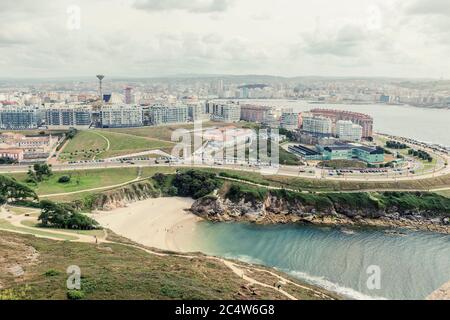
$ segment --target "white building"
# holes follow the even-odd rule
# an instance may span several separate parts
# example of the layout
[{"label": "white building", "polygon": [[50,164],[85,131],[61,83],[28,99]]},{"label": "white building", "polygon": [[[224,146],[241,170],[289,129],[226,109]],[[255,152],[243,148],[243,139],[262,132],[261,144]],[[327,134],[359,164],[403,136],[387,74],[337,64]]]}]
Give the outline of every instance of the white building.
[{"label": "white building", "polygon": [[171,106],[159,105],[153,105],[149,110],[150,118],[150,122],[154,125],[172,124],[181,123],[186,123],[188,118],[188,107],[184,105]]},{"label": "white building", "polygon": [[308,133],[315,134],[321,136],[332,136],[332,120],[328,118],[304,113],[302,116],[303,131]]},{"label": "white building", "polygon": [[37,108],[32,107],[18,106],[3,106],[0,110],[0,129],[13,130],[34,129],[38,127],[40,120],[39,120]]},{"label": "white building", "polygon": [[45,110],[45,122],[46,126],[50,129],[69,128],[69,127],[82,128],[87,128],[91,126],[92,120],[92,115],[90,107],[73,106],[65,106],[63,107],[53,107]]},{"label": "white building", "polygon": [[290,111],[288,112],[283,112],[281,115],[280,122],[280,126],[285,129],[290,130],[297,130],[299,127],[299,113]]},{"label": "white building", "polygon": [[362,126],[352,123],[354,122],[341,120],[336,122],[336,134],[340,140],[351,141],[360,141],[362,137]]},{"label": "white building", "polygon": [[240,121],[241,115],[241,108],[239,104],[230,102],[208,102],[206,105],[206,113],[210,114],[212,120],[229,123],[236,122]]},{"label": "white building", "polygon": [[103,105],[100,111],[100,123],[103,128],[126,127],[134,127],[143,126],[143,111],[142,107],[138,106],[130,105]]}]

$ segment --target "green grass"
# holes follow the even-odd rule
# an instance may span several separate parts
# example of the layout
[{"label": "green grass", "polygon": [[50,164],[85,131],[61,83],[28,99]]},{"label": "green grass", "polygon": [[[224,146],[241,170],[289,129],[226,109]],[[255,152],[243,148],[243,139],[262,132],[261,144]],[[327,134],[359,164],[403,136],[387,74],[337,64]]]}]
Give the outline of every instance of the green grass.
[{"label": "green grass", "polygon": [[[82,271],[81,288],[83,298],[88,300],[117,299],[129,300],[166,299],[231,299],[287,299],[274,289],[255,286],[256,296],[244,287],[248,284],[219,261],[208,259],[199,255],[193,258],[187,258],[176,256],[162,256],[152,255],[139,249],[119,244],[108,244],[96,245],[83,243],[54,241],[0,231],[1,240],[5,240],[0,245],[6,259],[0,261],[0,269],[12,261],[22,266],[26,273],[21,282],[7,272],[1,272],[0,281],[4,287],[0,291],[0,296],[15,297],[30,299],[67,299],[67,266],[78,265]],[[39,253],[39,263],[31,265],[25,257],[31,246]],[[299,288],[293,295],[303,299],[319,299],[311,292]],[[254,275],[257,280],[264,281],[259,275]],[[25,292],[23,297],[20,293]]]},{"label": "green grass", "polygon": [[[194,124],[179,124],[177,125],[167,125],[155,127],[128,128],[103,129],[102,132],[109,131],[107,132],[123,133],[132,135],[140,137],[144,137],[153,139],[157,139],[165,141],[171,141],[172,134],[175,130],[179,129],[194,130]],[[209,121],[202,124],[202,128],[204,129],[212,127],[222,127],[232,125],[238,127],[245,127],[250,124],[244,122],[240,123],[230,124],[229,123],[211,122]]]},{"label": "green grass", "polygon": [[450,190],[443,190],[445,191],[440,191],[436,192],[436,193],[448,198],[450,198]]},{"label": "green grass", "polygon": [[355,160],[330,160],[326,161],[321,161],[318,166],[322,166],[324,167],[337,169],[354,168],[367,168],[367,164],[364,162],[359,161]]},{"label": "green grass", "polygon": [[[166,149],[172,147],[173,143],[165,141],[141,137],[132,135],[127,131],[122,131],[122,133],[113,132],[105,130],[80,131],[66,146],[60,156],[60,159],[68,161],[83,160],[102,159],[117,156],[157,149]],[[108,147],[108,142],[109,140],[109,150]]]},{"label": "green grass", "polygon": [[109,151],[102,152],[98,158],[107,158],[122,155],[134,153],[151,150],[170,148],[174,145],[172,142],[168,142],[159,140],[148,139],[136,136],[130,135],[129,133],[123,134],[113,132],[99,131],[99,133],[106,137],[110,142],[110,147]]},{"label": "green grass", "polygon": [[28,213],[32,216],[35,216],[39,211],[39,210],[23,207],[13,206],[9,206],[9,205],[5,208],[10,212],[15,215],[22,215]]},{"label": "green grass", "polygon": [[106,140],[99,135],[92,131],[79,131],[74,138],[69,141],[63,150],[60,155],[60,160],[89,160],[93,158],[95,154],[103,151],[107,149],[107,144]]},{"label": "green grass", "polygon": [[18,227],[13,225],[9,222],[7,220],[1,219],[0,220],[0,229],[4,229],[5,230],[23,232],[28,234],[37,235],[35,236],[49,237],[64,240],[77,240],[78,238],[74,236],[65,235],[49,232],[32,229],[31,229],[24,227]]},{"label": "green grass", "polygon": [[293,154],[287,151],[283,148],[280,145],[279,150],[279,163],[283,165],[298,165],[302,164],[302,162],[300,158]]},{"label": "green grass", "polygon": [[268,175],[264,175],[254,172],[248,172],[226,169],[204,168],[203,170],[214,172],[223,172],[226,176],[247,181],[258,184],[275,186],[276,187],[282,187],[299,190],[322,191],[345,191],[362,190],[384,189],[417,190],[422,190],[426,191],[435,188],[448,187],[450,184],[450,175],[442,176],[431,178],[416,180],[388,181],[357,181],[335,180],[329,180],[310,178],[299,178],[286,176]]},{"label": "green grass", "polygon": [[[32,184],[27,184],[32,188],[40,195],[45,195],[49,194],[73,192],[119,184],[132,180],[138,176],[138,168],[115,168],[113,169],[108,169],[78,170],[68,172],[60,171],[54,172],[50,178],[41,182],[36,185]],[[19,181],[24,182],[26,179],[26,174],[16,173],[7,175],[15,178]],[[62,175],[71,175],[71,180],[67,183],[59,183],[58,180]]]},{"label": "green grass", "polygon": [[20,222],[22,223],[21,224],[27,227],[40,228],[43,230],[52,231],[59,231],[69,233],[73,233],[74,235],[78,234],[85,235],[93,236],[102,237],[106,234],[104,230],[82,230],[62,229],[54,228],[48,229],[50,228],[44,228],[40,227],[40,224],[35,221],[31,220],[24,220]]}]

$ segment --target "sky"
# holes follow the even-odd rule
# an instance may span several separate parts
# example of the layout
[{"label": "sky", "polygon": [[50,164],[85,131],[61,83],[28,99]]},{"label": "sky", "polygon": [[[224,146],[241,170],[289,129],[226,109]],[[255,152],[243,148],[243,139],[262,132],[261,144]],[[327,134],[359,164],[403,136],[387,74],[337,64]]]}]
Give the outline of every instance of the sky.
[{"label": "sky", "polygon": [[445,0],[202,0],[0,0],[0,78],[80,77],[102,73],[113,76],[140,77],[152,77],[197,74],[259,74],[285,76],[403,77],[410,78],[450,78],[450,3]]}]

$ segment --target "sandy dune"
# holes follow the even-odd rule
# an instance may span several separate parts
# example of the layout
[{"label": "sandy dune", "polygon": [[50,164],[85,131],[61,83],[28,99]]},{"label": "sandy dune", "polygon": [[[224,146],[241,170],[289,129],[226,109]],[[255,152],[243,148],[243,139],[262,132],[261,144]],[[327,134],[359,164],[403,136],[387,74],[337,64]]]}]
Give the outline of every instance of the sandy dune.
[{"label": "sandy dune", "polygon": [[193,199],[175,197],[173,198],[162,198],[150,199],[134,203],[125,208],[121,208],[106,212],[102,211],[98,211],[93,216],[103,227],[111,229],[116,233],[137,242],[151,247],[168,250],[183,252],[192,250],[191,243],[193,236],[196,223],[200,218],[184,210],[192,207]]}]

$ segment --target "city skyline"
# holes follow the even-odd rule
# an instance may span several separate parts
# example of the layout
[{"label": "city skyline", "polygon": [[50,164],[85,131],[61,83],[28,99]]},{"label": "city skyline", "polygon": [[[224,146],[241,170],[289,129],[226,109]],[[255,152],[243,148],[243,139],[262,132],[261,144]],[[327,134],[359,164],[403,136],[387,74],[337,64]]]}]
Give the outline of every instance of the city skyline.
[{"label": "city skyline", "polygon": [[0,58],[1,78],[50,78],[83,77],[95,72],[108,74],[112,77],[142,77],[146,78],[188,75],[228,75],[243,74],[274,75],[287,77],[306,76],[369,77],[447,79],[450,75],[450,67],[442,64],[450,52],[448,37],[448,10],[444,0],[422,1],[365,1],[346,0],[345,5],[326,0],[318,1],[314,4],[289,1],[234,1],[230,0],[162,1],[150,0],[128,1],[65,1],[54,2],[10,1],[3,1],[0,16],[9,17],[0,21],[0,45],[4,54]]}]

